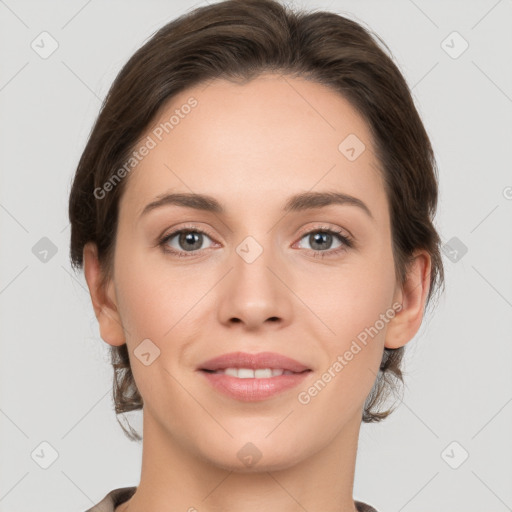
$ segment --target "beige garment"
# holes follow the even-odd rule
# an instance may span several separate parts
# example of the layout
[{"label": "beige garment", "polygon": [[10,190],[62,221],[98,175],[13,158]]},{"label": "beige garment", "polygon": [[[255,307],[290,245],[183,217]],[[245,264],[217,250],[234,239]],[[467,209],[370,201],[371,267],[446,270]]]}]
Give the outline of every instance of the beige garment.
[{"label": "beige garment", "polygon": [[[115,508],[132,497],[136,490],[136,487],[126,487],[113,490],[106,495],[102,501],[86,511],[87,512],[114,512]],[[355,502],[358,512],[378,512],[374,508],[364,503],[355,500]]]}]

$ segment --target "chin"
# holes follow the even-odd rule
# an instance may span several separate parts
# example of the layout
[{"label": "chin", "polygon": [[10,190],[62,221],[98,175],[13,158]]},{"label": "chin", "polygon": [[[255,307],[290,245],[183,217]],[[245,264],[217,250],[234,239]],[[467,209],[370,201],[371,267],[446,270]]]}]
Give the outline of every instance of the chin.
[{"label": "chin", "polygon": [[296,448],[301,443],[295,442],[293,438],[288,438],[289,444],[284,446],[282,440],[277,438],[272,442],[269,438],[265,439],[264,435],[257,440],[252,441],[246,436],[242,439],[232,440],[226,444],[217,447],[212,452],[212,446],[208,447],[208,453],[203,453],[210,463],[222,469],[239,473],[255,473],[267,471],[278,471],[287,469],[297,464],[307,457],[307,451],[303,445],[300,451]]},{"label": "chin", "polygon": [[284,470],[294,466],[298,461],[295,453],[289,457],[276,457],[274,454],[267,457],[262,456],[258,461],[251,464],[246,463],[243,461],[239,460],[237,456],[228,459],[224,456],[219,459],[210,459],[211,463],[219,468],[237,473],[245,473],[250,474]]}]

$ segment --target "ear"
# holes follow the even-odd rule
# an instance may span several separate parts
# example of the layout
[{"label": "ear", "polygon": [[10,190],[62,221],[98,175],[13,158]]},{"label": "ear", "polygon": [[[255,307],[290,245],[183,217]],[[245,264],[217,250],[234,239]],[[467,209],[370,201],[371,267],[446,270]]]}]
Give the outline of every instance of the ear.
[{"label": "ear", "polygon": [[83,264],[85,277],[89,290],[95,314],[99,324],[101,338],[109,344],[115,346],[119,346],[125,344],[125,338],[120,318],[117,307],[114,285],[111,280],[104,288],[101,284],[101,269],[97,253],[97,245],[91,241],[85,244],[83,251]]},{"label": "ear", "polygon": [[402,304],[402,308],[395,315],[388,324],[385,341],[385,347],[395,349],[403,346],[411,340],[419,329],[424,315],[424,309],[430,285],[431,259],[430,255],[426,250],[416,251],[413,261],[410,264],[407,273],[406,281],[402,285],[398,284],[394,299],[398,303]]}]

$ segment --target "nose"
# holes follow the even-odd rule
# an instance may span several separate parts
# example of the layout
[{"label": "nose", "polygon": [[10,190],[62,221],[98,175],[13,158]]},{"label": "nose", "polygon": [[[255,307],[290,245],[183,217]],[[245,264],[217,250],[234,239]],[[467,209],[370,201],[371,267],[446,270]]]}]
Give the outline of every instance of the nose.
[{"label": "nose", "polygon": [[239,328],[251,331],[262,329],[281,329],[292,321],[293,307],[293,294],[290,290],[290,283],[291,277],[286,271],[286,266],[279,263],[270,250],[265,249],[254,261],[245,257],[243,251],[239,253],[235,251],[230,261],[232,269],[222,281],[219,288],[217,313],[219,322],[228,327],[232,328],[239,324]]}]

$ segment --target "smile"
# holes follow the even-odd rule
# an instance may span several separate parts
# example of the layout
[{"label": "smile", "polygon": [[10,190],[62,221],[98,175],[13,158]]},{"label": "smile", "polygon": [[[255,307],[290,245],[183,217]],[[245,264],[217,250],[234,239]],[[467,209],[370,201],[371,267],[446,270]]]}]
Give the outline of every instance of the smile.
[{"label": "smile", "polygon": [[289,370],[281,369],[273,369],[267,368],[261,369],[239,368],[227,368],[214,371],[208,371],[215,374],[222,374],[227,375],[241,379],[256,378],[270,378],[279,376],[284,375],[290,375],[296,373]]}]

